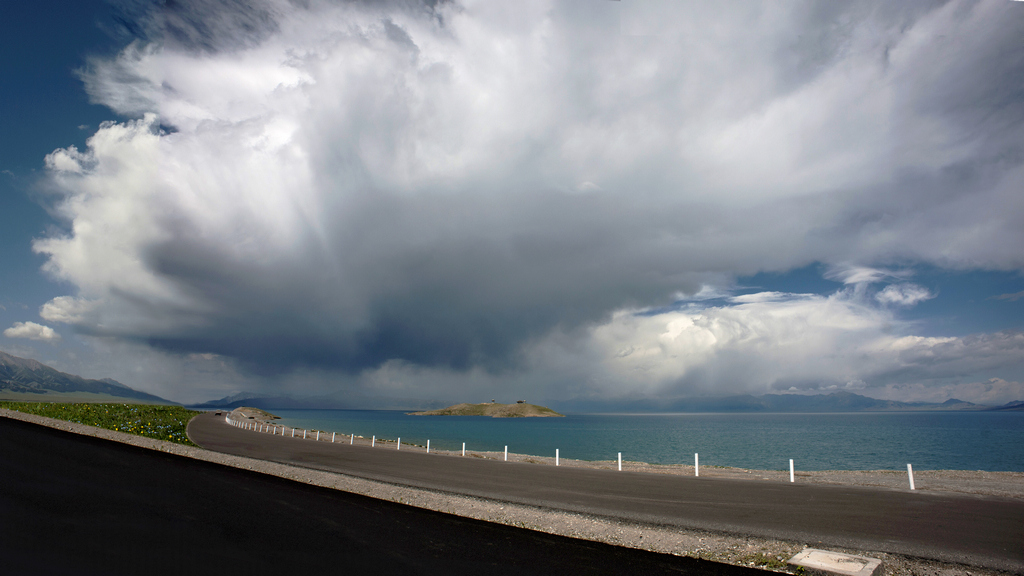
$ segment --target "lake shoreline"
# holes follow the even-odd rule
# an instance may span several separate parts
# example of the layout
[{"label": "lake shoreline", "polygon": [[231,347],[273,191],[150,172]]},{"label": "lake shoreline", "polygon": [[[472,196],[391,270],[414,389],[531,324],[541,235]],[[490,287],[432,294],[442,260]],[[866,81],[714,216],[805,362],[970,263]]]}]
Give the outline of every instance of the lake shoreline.
[{"label": "lake shoreline", "polygon": [[[914,469],[915,487],[917,491],[961,493],[1024,499],[1024,472],[967,470],[922,470]],[[794,483],[828,484],[901,490],[910,490],[907,470],[826,470],[803,471],[798,464],[794,473]],[[789,471],[701,465],[698,474],[703,478],[722,478],[789,483]],[[695,476],[693,464],[655,464],[623,460],[622,471],[689,476]],[[374,445],[381,449],[398,449],[396,439],[374,438],[337,433],[337,442],[350,442],[361,445]],[[614,460],[582,460],[560,457],[557,465],[595,469],[618,470],[618,463]],[[555,457],[515,453],[510,451],[507,456],[508,461],[540,465],[555,465]],[[467,449],[465,457],[505,460],[505,452]],[[463,456],[460,450],[437,449],[432,447],[429,453],[457,457]],[[425,446],[403,442],[401,450],[427,451]],[[259,419],[254,411],[254,420],[264,424],[281,425],[277,420]],[[333,431],[321,430],[322,441],[330,441]],[[248,416],[243,409],[236,409],[236,414]],[[311,439],[318,430],[310,429]]]}]

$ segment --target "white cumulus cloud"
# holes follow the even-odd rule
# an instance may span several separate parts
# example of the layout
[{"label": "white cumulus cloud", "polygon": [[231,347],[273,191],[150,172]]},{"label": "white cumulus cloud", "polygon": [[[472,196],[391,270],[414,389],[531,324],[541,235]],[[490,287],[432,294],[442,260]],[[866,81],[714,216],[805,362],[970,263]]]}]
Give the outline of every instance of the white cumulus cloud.
[{"label": "white cumulus cloud", "polygon": [[4,336],[11,338],[21,338],[46,342],[56,342],[61,340],[61,336],[52,329],[52,328],[32,322],[15,322],[12,326],[3,331]]},{"label": "white cumulus cloud", "polygon": [[84,321],[87,314],[96,308],[97,303],[88,301],[78,298],[66,296],[61,296],[53,299],[42,306],[39,313],[42,318],[51,322],[70,323],[79,323]]},{"label": "white cumulus cloud", "polygon": [[878,301],[884,304],[890,304],[904,306],[912,306],[918,303],[936,297],[926,287],[910,283],[888,285],[875,296]]}]

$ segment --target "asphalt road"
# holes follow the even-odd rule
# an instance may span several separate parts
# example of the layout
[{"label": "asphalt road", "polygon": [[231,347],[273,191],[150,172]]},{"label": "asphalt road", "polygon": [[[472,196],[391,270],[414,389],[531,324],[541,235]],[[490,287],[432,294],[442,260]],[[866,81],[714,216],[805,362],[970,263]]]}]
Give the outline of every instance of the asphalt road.
[{"label": "asphalt road", "polygon": [[299,574],[474,574],[691,574],[731,576],[756,576],[763,571],[582,541],[438,513],[215,464],[79,435],[0,417],[0,571],[5,574]]},{"label": "asphalt road", "polygon": [[228,425],[222,417],[209,412],[192,420],[187,431],[195,443],[211,450],[411,486],[648,523],[798,541],[819,547],[828,545],[895,553],[1024,573],[1024,501],[1006,498],[914,491],[701,478],[515,463],[380,447],[352,446],[253,432]]}]

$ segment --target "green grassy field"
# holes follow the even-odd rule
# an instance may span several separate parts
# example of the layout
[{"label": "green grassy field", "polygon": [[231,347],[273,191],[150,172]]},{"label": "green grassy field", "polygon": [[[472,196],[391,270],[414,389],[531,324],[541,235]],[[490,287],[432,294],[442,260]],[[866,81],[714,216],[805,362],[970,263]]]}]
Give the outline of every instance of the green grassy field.
[{"label": "green grassy field", "polygon": [[129,433],[141,436],[195,446],[187,437],[185,430],[188,422],[200,412],[176,406],[104,403],[100,404],[90,403],[14,402],[0,401],[0,407],[17,411]]}]

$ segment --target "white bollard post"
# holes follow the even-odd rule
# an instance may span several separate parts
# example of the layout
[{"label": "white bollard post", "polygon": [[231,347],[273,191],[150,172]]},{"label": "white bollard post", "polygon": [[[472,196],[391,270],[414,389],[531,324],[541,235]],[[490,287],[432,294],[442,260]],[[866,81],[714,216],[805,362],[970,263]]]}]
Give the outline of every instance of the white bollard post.
[{"label": "white bollard post", "polygon": [[695,453],[695,476],[699,478],[699,453]]},{"label": "white bollard post", "polygon": [[375,447],[375,434],[372,438],[371,447]]},{"label": "white bollard post", "polygon": [[354,433],[352,433],[350,437],[350,445],[354,444]]},{"label": "white bollard post", "polygon": [[303,433],[303,439],[306,439],[307,437],[307,430],[304,430]]},{"label": "white bollard post", "polygon": [[555,464],[557,466],[559,466],[559,449],[556,449],[556,453]]},{"label": "white bollard post", "polygon": [[426,453],[428,453],[429,455],[430,445],[430,441],[428,438],[426,448]]},{"label": "white bollard post", "polygon": [[295,430],[296,429],[292,428],[291,437],[294,438],[295,434]]},{"label": "white bollard post", "polygon": [[912,467],[910,463],[908,463],[907,466],[909,481],[910,486],[910,490],[915,490],[915,486]]},{"label": "white bollard post", "polygon": [[507,463],[508,457],[508,449],[507,444],[504,448],[504,461],[506,461]]},{"label": "white bollard post", "polygon": [[618,471],[621,471],[622,469],[622,465],[621,452],[619,452],[618,455]]},{"label": "white bollard post", "polygon": [[466,447],[466,443],[464,442],[463,441],[462,448],[462,456],[465,456]]},{"label": "white bollard post", "polygon": [[320,433],[319,429],[317,432],[316,439],[318,441],[319,441]]},{"label": "white bollard post", "polygon": [[790,481],[791,483],[795,482],[794,473],[794,463],[793,459],[789,459],[790,467]]},{"label": "white bollard post", "polygon": [[336,432],[332,432],[332,438],[331,442],[334,443],[335,441],[336,436]]},{"label": "white bollard post", "polygon": [[396,450],[400,450],[401,444],[401,439],[402,438],[398,437],[397,442],[397,446]]}]

